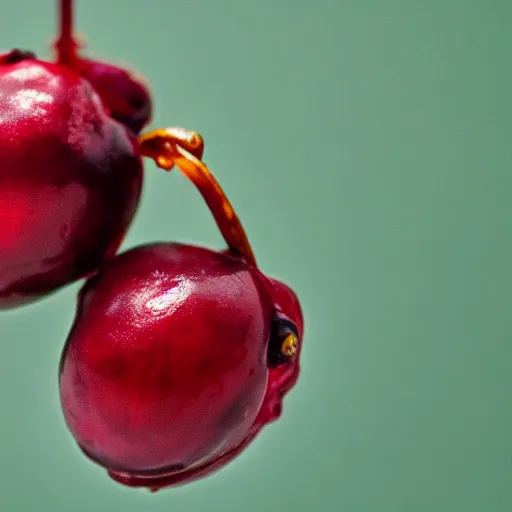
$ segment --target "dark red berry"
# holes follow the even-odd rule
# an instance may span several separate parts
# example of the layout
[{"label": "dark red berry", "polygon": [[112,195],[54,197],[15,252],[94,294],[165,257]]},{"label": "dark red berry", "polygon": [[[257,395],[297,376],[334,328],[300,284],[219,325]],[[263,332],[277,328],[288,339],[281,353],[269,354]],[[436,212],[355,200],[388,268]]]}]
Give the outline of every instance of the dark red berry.
[{"label": "dark red berry", "polygon": [[0,65],[0,226],[0,307],[13,306],[36,298],[97,269],[107,255],[114,254],[136,210],[141,189],[142,169],[136,143],[123,126],[109,117],[91,85],[74,71],[62,66],[30,59]]},{"label": "dark red berry", "polygon": [[89,281],[80,295],[77,318],[63,356],[60,379],[61,398],[66,420],[78,443],[87,455],[107,468],[115,478],[154,486],[153,478],[173,480],[193,477],[197,472],[239,448],[265,424],[279,415],[282,396],[294,382],[298,368],[297,358],[282,359],[277,365],[269,364],[269,354],[280,348],[287,336],[275,324],[283,323],[293,337],[300,338],[301,320],[297,300],[289,290],[287,301],[295,321],[280,316],[276,308],[271,283],[255,268],[234,257],[199,248],[174,244],[159,244],[136,249],[117,257],[102,275]]},{"label": "dark red berry", "polygon": [[115,119],[137,134],[150,122],[152,111],[151,99],[147,87],[141,78],[117,66],[88,59],[80,58],[77,62],[77,71],[92,84],[94,88],[101,98],[111,117]]},{"label": "dark red berry", "polygon": [[60,0],[61,35],[57,43],[57,64],[38,61],[33,53],[17,49],[0,54],[0,226],[0,308],[11,307],[30,301],[97,270],[106,258],[114,255],[137,209],[142,183],[142,167],[135,135],[150,119],[151,109],[149,94],[142,83],[120,68],[81,58],[77,53],[77,46],[72,33],[72,0]]},{"label": "dark red berry", "polygon": [[202,477],[223,466],[240,453],[266,424],[280,417],[283,397],[298,379],[303,320],[297,296],[286,285],[268,278],[257,268],[251,248],[236,214],[209,170],[190,150],[202,148],[202,140],[191,131],[159,130],[141,138],[141,150],[164,168],[178,167],[199,187],[231,249],[221,253],[186,245],[161,243],[140,247],[118,256],[84,286],[79,297],[77,316],[62,356],[60,371],[61,401],[66,421],[75,439],[86,455],[107,469],[112,478],[126,485],[157,489]]}]

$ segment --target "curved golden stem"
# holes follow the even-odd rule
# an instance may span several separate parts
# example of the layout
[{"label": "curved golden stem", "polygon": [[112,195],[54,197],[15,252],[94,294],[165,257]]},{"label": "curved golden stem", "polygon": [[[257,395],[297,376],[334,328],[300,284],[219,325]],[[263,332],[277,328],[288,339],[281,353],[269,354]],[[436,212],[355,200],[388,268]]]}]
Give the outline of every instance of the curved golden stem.
[{"label": "curved golden stem", "polygon": [[140,150],[142,155],[152,158],[161,169],[170,170],[175,166],[195,185],[205,200],[229,248],[239,253],[249,263],[256,266],[255,256],[244,229],[230,202],[219,184],[207,166],[201,161],[204,145],[201,136],[195,132],[177,128],[158,129],[139,137]]}]

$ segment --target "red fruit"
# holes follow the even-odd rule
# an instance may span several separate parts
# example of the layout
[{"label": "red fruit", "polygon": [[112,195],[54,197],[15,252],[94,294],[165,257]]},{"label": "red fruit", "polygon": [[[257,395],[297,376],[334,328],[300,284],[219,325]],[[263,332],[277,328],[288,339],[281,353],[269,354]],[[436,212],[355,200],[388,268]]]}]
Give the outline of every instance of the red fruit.
[{"label": "red fruit", "polygon": [[151,98],[147,88],[142,79],[137,77],[122,68],[110,64],[83,58],[77,53],[78,45],[72,34],[73,18],[73,0],[60,0],[60,12],[61,34],[56,44],[58,62],[74,69],[91,83],[101,98],[110,115],[135,133],[139,133],[142,128],[150,121],[152,110]]},{"label": "red fruit", "polygon": [[80,58],[76,52],[77,45],[72,36],[72,0],[61,0],[61,36],[56,45],[58,52],[57,64],[38,61],[32,53],[18,50],[0,54],[0,226],[0,308],[12,307],[35,299],[96,270],[107,257],[114,255],[137,209],[142,183],[142,165],[134,135],[149,119],[151,108],[149,95],[143,85],[119,68]]},{"label": "red fruit", "polygon": [[91,85],[71,69],[29,58],[12,63],[6,58],[0,66],[0,226],[0,307],[10,307],[34,299],[96,269],[107,255],[114,254],[136,211],[141,188],[142,168],[135,141],[124,127],[109,117]]},{"label": "red fruit", "polygon": [[76,68],[78,72],[92,84],[112,118],[120,122],[137,135],[149,122],[152,114],[152,107],[150,95],[147,88],[141,79],[123,69],[113,65],[79,57]]},{"label": "red fruit", "polygon": [[194,181],[205,197],[230,245],[230,251],[221,253],[190,246],[163,243],[140,247],[119,256],[86,284],[80,293],[77,316],[62,357],[60,371],[60,393],[65,419],[78,444],[89,457],[106,468],[113,479],[126,485],[148,487],[154,490],[201,477],[223,466],[241,452],[266,424],[280,416],[282,397],[296,382],[299,371],[300,340],[303,327],[302,313],[296,295],[283,284],[265,277],[257,267],[245,234],[234,211],[206,166],[183,147],[189,145],[193,134],[182,132],[179,139],[174,131],[158,131],[140,139],[142,152],[155,158],[166,169],[175,164]]}]

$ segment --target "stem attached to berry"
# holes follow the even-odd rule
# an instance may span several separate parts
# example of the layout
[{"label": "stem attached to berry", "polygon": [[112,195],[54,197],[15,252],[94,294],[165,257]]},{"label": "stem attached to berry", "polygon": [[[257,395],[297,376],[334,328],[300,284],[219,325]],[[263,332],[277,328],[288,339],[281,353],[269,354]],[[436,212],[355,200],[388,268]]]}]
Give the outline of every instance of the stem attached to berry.
[{"label": "stem attached to berry", "polygon": [[211,211],[218,226],[229,248],[244,257],[248,263],[256,266],[256,260],[244,229],[234,209],[216,179],[206,165],[201,161],[204,145],[201,137],[198,133],[178,128],[169,128],[165,129],[159,129],[143,135],[139,138],[139,142],[141,154],[154,160],[158,167],[169,171],[176,166],[196,187],[202,195]]},{"label": "stem attached to berry", "polygon": [[76,52],[78,45],[73,36],[73,0],[60,0],[60,36],[55,45],[57,52],[57,62],[62,65],[70,67],[74,67],[77,57]]}]

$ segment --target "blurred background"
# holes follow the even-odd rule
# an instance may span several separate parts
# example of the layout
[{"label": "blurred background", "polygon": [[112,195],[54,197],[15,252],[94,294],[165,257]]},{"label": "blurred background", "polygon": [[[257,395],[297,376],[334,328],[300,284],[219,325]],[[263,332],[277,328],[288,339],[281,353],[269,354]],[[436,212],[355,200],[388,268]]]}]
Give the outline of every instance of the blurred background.
[{"label": "blurred background", "polygon": [[[211,478],[153,495],[119,486],[80,454],[64,425],[57,394],[57,363],[72,319],[78,283],[33,306],[1,314],[0,400],[3,405],[0,423],[0,511],[140,511],[221,512],[342,511],[347,512],[512,511],[512,317],[510,313],[512,281],[511,70],[511,2],[495,0],[324,0],[194,1],[78,0],[78,30],[87,36],[90,54],[133,64],[151,83],[156,105],[153,127],[175,125],[197,130],[206,138],[205,159],[222,183],[244,222],[263,271],[291,283],[301,298],[307,320],[302,379],[286,400],[282,420],[268,427],[239,459]],[[222,248],[224,243],[197,191],[179,174],[166,174],[147,161],[144,201],[123,248],[156,240],[176,240]],[[55,29],[54,1],[19,0],[1,3],[0,46],[28,48],[46,57]]]}]

